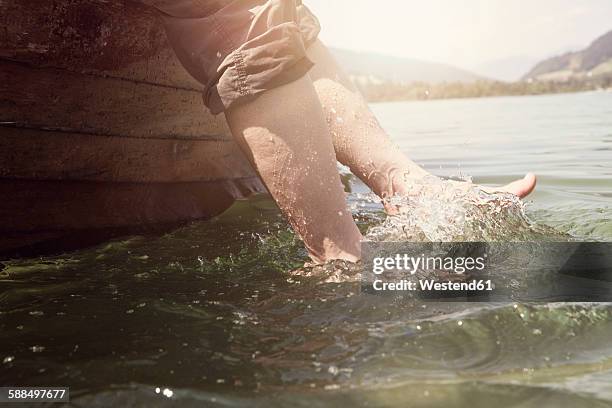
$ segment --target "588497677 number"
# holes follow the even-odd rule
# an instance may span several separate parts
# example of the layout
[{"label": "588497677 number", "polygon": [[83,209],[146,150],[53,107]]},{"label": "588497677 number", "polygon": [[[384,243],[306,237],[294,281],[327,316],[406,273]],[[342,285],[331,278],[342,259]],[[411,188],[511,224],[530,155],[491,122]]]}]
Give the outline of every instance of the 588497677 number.
[{"label": "588497677 number", "polygon": [[66,387],[2,387],[0,390],[0,402],[18,402],[41,401],[50,402],[69,402],[69,389]]}]

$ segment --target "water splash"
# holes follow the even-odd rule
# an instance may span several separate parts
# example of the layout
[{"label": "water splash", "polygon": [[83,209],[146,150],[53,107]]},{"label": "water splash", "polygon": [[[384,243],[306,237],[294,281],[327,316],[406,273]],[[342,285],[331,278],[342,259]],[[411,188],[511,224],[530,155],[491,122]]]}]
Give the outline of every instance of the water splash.
[{"label": "water splash", "polygon": [[[444,180],[431,176],[414,182],[414,193],[408,196],[394,196],[387,203],[398,208],[399,212],[384,219],[370,219],[371,224],[365,236],[367,241],[422,242],[461,242],[472,241],[476,242],[523,241],[565,241],[571,238],[549,227],[532,222],[525,213],[525,204],[515,195],[508,193],[492,193],[470,182],[449,180]],[[306,264],[290,272],[290,282],[299,277],[314,279],[322,283],[357,282],[360,278],[361,264],[338,260],[333,260],[321,265]],[[356,194],[357,200],[351,209],[361,218],[365,213],[359,208],[381,200],[372,194]]]},{"label": "water splash", "polygon": [[293,277],[287,281],[291,283],[296,282],[295,277],[313,278],[323,283],[359,282],[361,278],[361,262],[352,262],[343,260],[335,259],[322,264],[305,263],[302,267],[293,270],[288,273]]},{"label": "water splash", "polygon": [[517,241],[540,240],[565,240],[567,237],[551,228],[535,224],[526,217],[524,203],[515,195],[508,193],[493,193],[470,183],[452,181],[430,176],[414,182],[413,194],[401,197],[397,196],[391,198],[388,203],[399,208],[399,214],[390,215],[379,225],[371,227],[366,234],[366,239],[373,241],[422,241],[440,242],[463,241]]}]

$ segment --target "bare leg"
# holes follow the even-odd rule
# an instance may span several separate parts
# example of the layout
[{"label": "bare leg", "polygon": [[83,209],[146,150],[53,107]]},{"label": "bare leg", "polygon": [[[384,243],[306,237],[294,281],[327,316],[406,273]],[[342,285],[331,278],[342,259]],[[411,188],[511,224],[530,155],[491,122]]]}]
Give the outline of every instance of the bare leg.
[{"label": "bare leg", "polygon": [[322,109],[311,80],[306,76],[298,80],[265,93],[253,101],[236,107],[226,112],[226,117],[233,135],[259,174],[273,198],[298,235],[302,238],[314,262],[324,262],[331,259],[343,259],[356,262],[360,257],[360,245],[361,235],[352,218],[352,214],[347,208],[344,190],[337,170],[336,159],[330,134],[325,122]]},{"label": "bare leg", "polygon": [[[349,167],[353,173],[363,181],[379,196],[384,199],[395,194],[405,195],[410,193],[411,181],[429,174],[409,159],[394,145],[369,109],[366,103],[344,72],[337,65],[328,50],[319,40],[308,48],[308,56],[315,64],[309,74],[318,93],[333,140],[334,146],[338,160]],[[532,191],[535,185],[535,176],[528,174],[525,178],[494,190],[510,192],[523,197]],[[393,210],[386,205],[387,210]]]}]

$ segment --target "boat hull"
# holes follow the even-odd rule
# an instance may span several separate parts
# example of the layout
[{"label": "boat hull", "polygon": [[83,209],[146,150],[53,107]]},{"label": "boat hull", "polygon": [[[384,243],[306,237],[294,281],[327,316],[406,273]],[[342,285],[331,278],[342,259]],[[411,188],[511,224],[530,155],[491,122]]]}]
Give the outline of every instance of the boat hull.
[{"label": "boat hull", "polygon": [[200,85],[183,69],[170,48],[155,11],[134,1],[70,0],[50,2],[46,0],[16,0],[0,3],[0,22],[5,28],[0,37],[0,202],[0,252],[13,251],[68,236],[95,235],[92,231],[119,231],[148,228],[211,217],[227,209],[234,201],[265,190],[255,171],[232,139],[223,116],[212,116],[203,106]]}]

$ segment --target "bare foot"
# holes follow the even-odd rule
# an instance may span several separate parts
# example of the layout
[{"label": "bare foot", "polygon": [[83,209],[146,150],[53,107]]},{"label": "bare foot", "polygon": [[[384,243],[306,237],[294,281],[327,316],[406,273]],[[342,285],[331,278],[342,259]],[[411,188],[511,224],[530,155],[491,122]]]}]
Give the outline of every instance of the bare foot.
[{"label": "bare foot", "polygon": [[[525,177],[500,187],[480,187],[485,191],[489,193],[498,193],[502,192],[514,194],[522,199],[528,195],[534,190],[537,181],[536,176],[532,173],[527,173]],[[391,185],[392,194],[386,193],[384,197],[390,197],[394,195],[407,196],[417,193],[421,190],[422,186],[416,187],[410,183],[410,178],[405,178],[401,179],[393,176]],[[388,199],[383,199],[383,203],[386,213],[393,216],[402,210],[395,205],[390,203]],[[469,189],[475,186],[471,183],[452,181],[458,186]]]},{"label": "bare foot", "polygon": [[532,173],[527,173],[523,179],[517,180],[506,185],[498,189],[491,189],[493,192],[498,191],[511,193],[516,195],[520,198],[523,198],[530,194],[534,189],[537,181],[536,176]]}]

